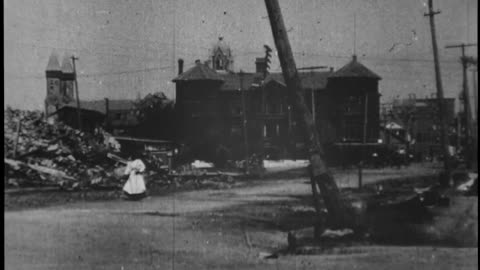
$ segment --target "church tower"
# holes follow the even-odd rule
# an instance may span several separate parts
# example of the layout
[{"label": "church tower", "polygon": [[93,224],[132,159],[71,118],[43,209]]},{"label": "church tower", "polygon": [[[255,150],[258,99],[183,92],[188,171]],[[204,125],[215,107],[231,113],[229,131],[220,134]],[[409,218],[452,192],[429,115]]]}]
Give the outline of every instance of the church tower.
[{"label": "church tower", "polygon": [[233,70],[233,58],[230,47],[227,45],[223,39],[223,37],[219,37],[218,43],[214,45],[213,50],[212,50],[210,55],[211,63],[213,69],[218,72],[232,72]]},{"label": "church tower", "polygon": [[74,72],[71,58],[67,55],[65,55],[63,59],[61,69],[62,73],[61,82],[61,87],[60,91],[62,98],[63,103],[68,103],[74,100],[74,82],[75,76]]},{"label": "church tower", "polygon": [[50,114],[50,113],[54,112],[61,103],[61,83],[62,73],[58,58],[56,54],[52,53],[50,56],[46,69],[46,81],[47,91],[46,95],[45,104],[46,115]]}]

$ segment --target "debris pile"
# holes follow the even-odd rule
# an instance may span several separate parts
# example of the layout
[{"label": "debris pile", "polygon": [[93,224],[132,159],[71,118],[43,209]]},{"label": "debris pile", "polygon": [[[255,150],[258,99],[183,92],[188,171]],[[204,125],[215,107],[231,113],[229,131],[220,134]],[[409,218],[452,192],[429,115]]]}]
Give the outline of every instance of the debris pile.
[{"label": "debris pile", "polygon": [[[86,133],[72,128],[60,122],[52,123],[44,118],[43,114],[38,111],[26,111],[6,109],[4,113],[4,147],[5,187],[9,188],[20,187],[59,187],[66,190],[101,189],[121,188],[127,179],[125,175],[125,160],[111,153],[120,153],[121,145],[108,133],[100,129],[96,130],[94,134]],[[147,184],[162,187],[171,185],[195,188],[207,187],[212,188],[228,188],[232,183],[232,178],[217,171],[213,168],[191,168],[179,173],[173,172],[169,174],[163,170],[155,156],[144,152],[140,158],[144,161],[148,169],[145,174]]]},{"label": "debris pile", "polygon": [[107,151],[113,151],[112,144],[116,149],[119,145],[112,141],[112,137],[107,133],[100,131],[95,134],[88,134],[60,123],[51,124],[44,118],[42,113],[37,111],[26,111],[7,109],[4,113],[4,141],[5,187],[43,186],[59,186],[66,189],[80,189],[86,187],[119,184],[123,182],[114,171],[116,163],[106,157]]}]

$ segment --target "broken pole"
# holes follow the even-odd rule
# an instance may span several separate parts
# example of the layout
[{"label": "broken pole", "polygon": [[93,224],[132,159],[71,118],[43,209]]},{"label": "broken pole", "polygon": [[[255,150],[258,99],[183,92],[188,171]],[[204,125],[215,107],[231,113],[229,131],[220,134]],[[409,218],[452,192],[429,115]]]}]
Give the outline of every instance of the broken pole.
[{"label": "broken pole", "polygon": [[277,50],[284,78],[287,86],[289,98],[289,102],[303,121],[303,125],[305,134],[305,140],[309,146],[311,182],[316,211],[320,215],[319,197],[316,193],[316,186],[318,185],[326,208],[331,226],[336,227],[343,227],[349,223],[347,218],[346,207],[333,177],[328,169],[324,160],[325,156],[312,115],[306,104],[303,90],[288,37],[278,0],[265,0],[266,7],[268,14],[273,36]]},{"label": "broken pole", "polygon": [[107,98],[103,99],[105,100],[105,115],[104,126],[105,130],[109,130],[109,122],[110,114],[109,103],[109,99]]},{"label": "broken pole", "polygon": [[242,118],[243,126],[244,141],[245,153],[245,173],[249,175],[249,157],[248,134],[247,125],[246,106],[245,95],[243,87],[243,78],[244,74],[242,70],[240,70],[240,87],[242,106],[242,112],[243,120]]},{"label": "broken pole", "polygon": [[[439,109],[439,117],[441,125],[440,127],[441,135],[441,145],[443,152],[444,169],[444,173],[441,178],[441,182],[445,180],[443,184],[450,185],[450,179],[451,173],[449,153],[448,140],[446,117],[446,109],[443,90],[439,60],[435,26],[434,16],[440,13],[440,11],[433,11],[433,0],[428,0],[428,4],[429,12],[424,15],[429,17],[430,27],[431,29],[432,45],[434,61],[435,74],[437,93],[437,97]],[[443,180],[442,177],[446,177]]]},{"label": "broken pole", "polygon": [[72,55],[71,57],[73,66],[74,78],[76,96],[77,112],[77,116],[78,126],[79,130],[82,130],[81,113],[80,103],[79,96],[78,83],[77,78],[77,74],[76,69],[75,60],[79,60],[77,59],[79,58]]},{"label": "broken pole", "polygon": [[13,154],[13,158],[16,158],[18,145],[19,138],[21,126],[21,119],[19,119],[17,123],[15,138],[14,145]]}]

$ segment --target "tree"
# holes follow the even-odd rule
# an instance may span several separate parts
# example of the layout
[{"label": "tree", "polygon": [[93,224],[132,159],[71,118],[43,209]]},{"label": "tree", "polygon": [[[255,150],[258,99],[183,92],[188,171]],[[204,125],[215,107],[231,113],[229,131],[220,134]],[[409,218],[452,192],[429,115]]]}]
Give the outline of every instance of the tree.
[{"label": "tree", "polygon": [[149,94],[142,99],[136,100],[135,105],[136,113],[139,123],[138,127],[134,130],[135,136],[169,140],[175,138],[175,128],[174,123],[175,119],[174,110],[174,102],[166,97],[161,91],[153,94]]},{"label": "tree", "polygon": [[415,132],[414,130],[415,118],[416,112],[415,99],[409,99],[402,101],[397,99],[393,101],[393,105],[389,113],[391,120],[396,121],[394,120],[400,121],[404,128],[406,133],[405,135],[408,136],[407,134],[414,136]]}]

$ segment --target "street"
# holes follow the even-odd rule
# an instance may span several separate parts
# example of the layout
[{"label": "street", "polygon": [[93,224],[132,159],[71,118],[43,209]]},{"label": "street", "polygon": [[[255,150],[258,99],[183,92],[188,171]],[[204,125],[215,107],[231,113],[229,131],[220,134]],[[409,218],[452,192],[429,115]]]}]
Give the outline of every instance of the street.
[{"label": "street", "polygon": [[[477,269],[478,247],[472,248],[422,246],[380,246],[375,244],[335,248],[323,254],[309,255],[281,255],[275,259],[261,259],[258,254],[274,252],[287,247],[287,231],[299,225],[308,226],[308,220],[315,211],[309,205],[310,186],[306,177],[285,179],[257,180],[244,186],[221,190],[203,190],[183,192],[161,196],[152,196],[142,201],[136,202],[118,200],[98,202],[78,202],[48,207],[5,212],[5,269],[309,269]],[[372,170],[365,172],[365,183],[412,174],[430,174],[435,170],[431,168],[418,168],[414,167],[405,170],[387,169],[380,174]],[[335,176],[340,187],[356,186],[355,170],[347,172],[335,172]]]}]

